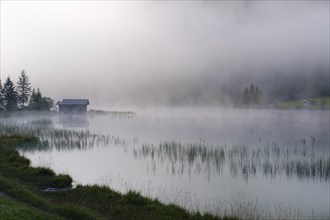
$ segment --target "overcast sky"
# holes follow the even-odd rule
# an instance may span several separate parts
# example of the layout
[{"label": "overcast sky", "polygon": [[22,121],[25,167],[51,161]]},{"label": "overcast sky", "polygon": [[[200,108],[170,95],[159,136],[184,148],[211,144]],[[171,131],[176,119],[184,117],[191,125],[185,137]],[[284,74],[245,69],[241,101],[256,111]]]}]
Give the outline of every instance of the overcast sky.
[{"label": "overcast sky", "polygon": [[88,98],[96,105],[108,105],[104,103],[124,103],[136,97],[136,93],[144,89],[144,96],[160,87],[166,92],[166,85],[178,85],[172,82],[197,82],[210,75],[215,75],[223,81],[228,80],[235,75],[243,76],[247,74],[266,74],[265,70],[274,69],[289,73],[291,69],[311,69],[318,67],[329,70],[329,1],[259,1],[255,2],[239,1],[231,2],[227,1],[207,2],[190,1],[152,2],[126,1],[122,2],[108,1],[69,1],[1,1],[1,78],[3,82],[8,75],[16,81],[21,70],[25,69],[34,87],[39,87],[45,96],[49,96],[56,100],[64,98]]}]

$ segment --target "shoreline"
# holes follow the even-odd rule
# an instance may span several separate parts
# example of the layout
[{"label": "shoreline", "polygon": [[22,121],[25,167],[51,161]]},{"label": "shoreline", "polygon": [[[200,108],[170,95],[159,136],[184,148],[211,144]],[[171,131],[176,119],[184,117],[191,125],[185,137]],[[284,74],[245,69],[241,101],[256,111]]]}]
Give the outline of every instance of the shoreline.
[{"label": "shoreline", "polygon": [[130,191],[124,194],[113,191],[109,187],[93,185],[89,186],[83,186],[79,185],[75,188],[72,188],[72,178],[67,175],[56,175],[50,168],[30,167],[30,161],[18,153],[14,146],[36,143],[37,139],[32,136],[24,136],[16,135],[14,136],[0,136],[0,219],[67,219],[222,219],[226,220],[237,219],[236,217],[229,217],[225,216],[221,218],[210,214],[192,213],[174,204],[164,205],[156,199],[152,199],[141,196],[138,192]]}]

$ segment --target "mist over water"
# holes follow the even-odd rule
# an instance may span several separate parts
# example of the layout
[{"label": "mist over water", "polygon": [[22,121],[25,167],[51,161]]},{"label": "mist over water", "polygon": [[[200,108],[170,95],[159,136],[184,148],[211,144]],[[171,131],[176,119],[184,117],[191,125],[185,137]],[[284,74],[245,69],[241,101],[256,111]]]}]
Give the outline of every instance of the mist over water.
[{"label": "mist over water", "polygon": [[[135,114],[96,115],[91,113],[78,120],[76,125],[71,123],[71,127],[61,121],[61,115],[53,114],[35,117],[29,115],[3,119],[0,129],[1,133],[12,132],[27,134],[31,133],[38,134],[42,144],[35,146],[25,146],[18,148],[22,154],[31,159],[33,166],[47,166],[59,173],[69,173],[78,184],[102,184],[122,192],[132,189],[167,203],[175,203],[192,210],[208,211],[217,215],[236,214],[243,218],[259,217],[277,219],[281,216],[285,218],[328,218],[330,169],[329,128],[329,111],[307,110],[270,110],[202,108],[179,108],[159,108],[136,110]],[[87,120],[88,124],[81,127],[82,120]],[[240,211],[244,207],[245,212]]]}]

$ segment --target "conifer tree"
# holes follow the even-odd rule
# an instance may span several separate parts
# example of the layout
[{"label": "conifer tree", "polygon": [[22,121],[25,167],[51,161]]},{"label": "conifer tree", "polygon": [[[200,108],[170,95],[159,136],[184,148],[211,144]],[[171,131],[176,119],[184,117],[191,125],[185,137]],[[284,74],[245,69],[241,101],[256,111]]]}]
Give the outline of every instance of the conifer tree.
[{"label": "conifer tree", "polygon": [[20,75],[17,84],[17,94],[18,92],[17,101],[18,105],[21,109],[24,108],[26,103],[28,103],[31,92],[31,88],[29,80],[27,75],[25,71],[23,70]]},{"label": "conifer tree", "polygon": [[249,103],[249,92],[247,86],[245,90],[244,89],[243,100],[243,104],[248,105]]},{"label": "conifer tree", "polygon": [[51,98],[43,97],[41,93],[39,87],[36,92],[35,88],[34,90],[33,88],[32,92],[29,105],[29,109],[33,110],[50,111],[50,110],[53,106],[53,101]]},{"label": "conifer tree", "polygon": [[255,102],[256,104],[260,104],[261,100],[262,94],[261,90],[257,87],[256,86]]},{"label": "conifer tree", "polygon": [[10,111],[15,110],[17,110],[17,93],[14,85],[12,81],[9,76],[7,77],[5,84],[4,82],[3,91],[4,105],[6,110]]},{"label": "conifer tree", "polygon": [[261,100],[262,94],[261,90],[256,86],[255,87],[252,83],[250,86],[251,87],[246,87],[243,94],[243,101],[242,99],[243,104],[247,105],[254,104],[260,104]]},{"label": "conifer tree", "polygon": [[3,89],[1,79],[0,82],[0,111],[5,110],[4,98],[3,93]]},{"label": "conifer tree", "polygon": [[[40,98],[39,99],[39,95],[37,95],[37,91],[36,93],[35,89],[32,89],[31,97],[30,98],[29,107],[31,110],[35,110],[37,109],[37,105]],[[38,91],[39,89],[39,94],[41,95],[39,88]]]},{"label": "conifer tree", "polygon": [[255,86],[252,84],[251,83],[249,90],[249,103],[254,104],[255,104]]}]

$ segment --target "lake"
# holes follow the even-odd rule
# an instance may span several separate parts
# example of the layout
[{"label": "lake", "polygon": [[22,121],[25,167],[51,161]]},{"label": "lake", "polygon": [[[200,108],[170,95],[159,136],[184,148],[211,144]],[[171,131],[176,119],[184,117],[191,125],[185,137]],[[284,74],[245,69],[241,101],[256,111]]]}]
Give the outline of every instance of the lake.
[{"label": "lake", "polygon": [[55,172],[68,174],[73,177],[75,184],[95,184],[104,185],[121,192],[136,190],[147,196],[157,199],[165,203],[174,203],[191,210],[205,211],[220,215],[235,214],[242,218],[272,218],[276,219],[295,218],[330,218],[329,210],[330,180],[329,127],[330,112],[319,110],[282,110],[186,107],[158,108],[130,109],[136,113],[90,114],[79,118],[65,117],[54,114],[37,117],[29,115],[2,119],[1,134],[13,132],[20,133],[33,133],[40,137],[41,145],[34,147],[21,147],[19,152],[31,160],[33,166],[44,166],[52,168]]}]

